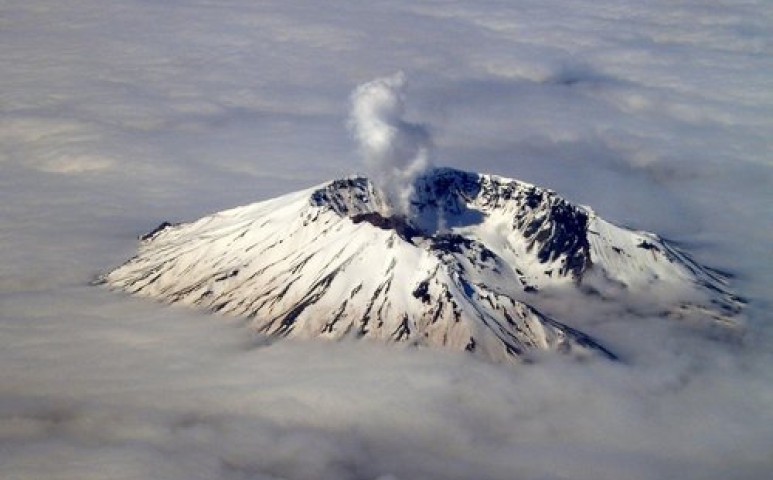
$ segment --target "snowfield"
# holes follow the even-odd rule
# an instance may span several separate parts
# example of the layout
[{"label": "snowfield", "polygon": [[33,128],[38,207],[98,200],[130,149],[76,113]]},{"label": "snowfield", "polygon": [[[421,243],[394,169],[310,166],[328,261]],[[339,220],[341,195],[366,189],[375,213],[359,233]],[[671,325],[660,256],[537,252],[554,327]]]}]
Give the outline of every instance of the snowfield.
[{"label": "snowfield", "polygon": [[616,357],[611,351],[585,333],[570,327],[573,317],[562,318],[539,304],[542,289],[557,297],[565,289],[586,297],[580,308],[596,310],[595,303],[607,304],[620,315],[666,315],[734,325],[733,317],[740,313],[741,301],[726,291],[722,277],[696,264],[655,235],[619,228],[545,190],[516,180],[438,168],[417,179],[410,218],[395,213],[384,194],[367,179],[355,177],[334,181],[311,189],[208,216],[190,224],[168,225],[143,237],[140,254],[103,278],[110,286],[173,303],[194,305],[227,314],[249,317],[251,325],[260,332],[275,337],[340,339],[350,337],[469,351],[494,361],[516,360],[537,349]]}]

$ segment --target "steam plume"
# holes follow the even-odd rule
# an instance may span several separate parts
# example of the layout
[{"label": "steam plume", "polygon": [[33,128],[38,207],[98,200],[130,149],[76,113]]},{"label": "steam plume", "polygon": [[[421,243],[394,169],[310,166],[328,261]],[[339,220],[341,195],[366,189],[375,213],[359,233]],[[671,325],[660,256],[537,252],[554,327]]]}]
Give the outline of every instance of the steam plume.
[{"label": "steam plume", "polygon": [[358,143],[360,151],[368,173],[386,195],[392,209],[398,214],[410,215],[410,202],[414,189],[414,180],[431,166],[431,141],[427,129],[422,125],[404,120],[405,104],[403,90],[405,76],[401,71],[391,76],[379,78],[358,86],[352,94],[349,127]]}]

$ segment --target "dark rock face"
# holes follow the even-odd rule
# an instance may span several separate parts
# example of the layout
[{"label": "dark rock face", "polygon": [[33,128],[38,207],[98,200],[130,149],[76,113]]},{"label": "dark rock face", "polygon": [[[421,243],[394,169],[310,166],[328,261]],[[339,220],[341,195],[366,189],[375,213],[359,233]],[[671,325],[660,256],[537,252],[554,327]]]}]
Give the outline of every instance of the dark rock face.
[{"label": "dark rock face", "polygon": [[352,222],[356,224],[366,222],[383,230],[393,230],[404,240],[411,243],[411,238],[423,236],[423,232],[412,226],[404,217],[400,216],[384,217],[379,212],[358,213],[351,217]]},{"label": "dark rock face", "polygon": [[352,177],[333,181],[325,187],[314,192],[311,198],[312,205],[329,208],[341,215],[353,217],[358,214],[377,212],[383,212],[388,209],[384,201],[375,189],[373,184],[366,177]]},{"label": "dark rock face", "polygon": [[175,225],[169,222],[165,221],[149,232],[145,234],[140,236],[139,239],[143,241],[146,241],[151,239],[161,232],[170,227]]},{"label": "dark rock face", "polygon": [[587,232],[588,215],[567,204],[562,200],[553,203],[547,207],[549,214],[542,216],[529,215],[530,211],[523,211],[516,215],[515,226],[523,232],[524,236],[529,242],[529,249],[535,249],[539,260],[543,263],[549,263],[563,256],[563,264],[558,272],[562,275],[570,275],[579,280],[585,271],[591,265]]}]

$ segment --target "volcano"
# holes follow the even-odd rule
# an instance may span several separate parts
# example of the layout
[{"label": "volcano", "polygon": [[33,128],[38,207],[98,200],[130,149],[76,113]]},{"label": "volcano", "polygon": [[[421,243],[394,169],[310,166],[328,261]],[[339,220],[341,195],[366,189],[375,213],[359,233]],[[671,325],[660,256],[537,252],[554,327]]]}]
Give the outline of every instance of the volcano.
[{"label": "volcano", "polygon": [[378,187],[366,177],[349,177],[269,200],[220,212],[186,224],[163,224],[142,238],[138,255],[101,278],[108,286],[142,296],[247,318],[253,328],[271,337],[344,339],[356,338],[465,351],[496,362],[518,362],[548,350],[572,355],[617,358],[614,350],[581,330],[563,309],[550,308],[562,293],[592,303],[602,302],[628,312],[731,325],[743,302],[727,290],[727,280],[722,273],[699,265],[678,248],[654,234],[622,228],[599,218],[591,209],[572,204],[551,191],[505,177],[435,168],[415,180],[410,216],[395,213]]}]

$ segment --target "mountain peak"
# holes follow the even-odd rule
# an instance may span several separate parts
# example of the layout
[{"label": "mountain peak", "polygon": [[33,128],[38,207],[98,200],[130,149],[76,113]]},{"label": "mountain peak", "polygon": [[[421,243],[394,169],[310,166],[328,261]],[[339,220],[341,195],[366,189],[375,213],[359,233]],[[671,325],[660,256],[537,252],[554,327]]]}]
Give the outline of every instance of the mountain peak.
[{"label": "mountain peak", "polygon": [[630,231],[604,221],[587,209],[571,204],[552,191],[512,179],[444,168],[431,170],[415,180],[409,213],[396,214],[376,182],[357,176],[335,180],[315,188],[208,216],[189,224],[169,225],[144,237],[138,255],[104,277],[108,284],[132,293],[246,317],[258,331],[274,336],[341,338],[352,337],[463,350],[497,361],[516,361],[542,350],[615,357],[609,348],[582,332],[541,296],[544,289],[578,292],[592,302],[618,303],[621,311],[634,311],[642,302],[631,303],[632,292],[647,299],[646,310],[676,317],[698,317],[728,323],[740,309],[740,300],[728,293],[722,279],[652,233]]}]

